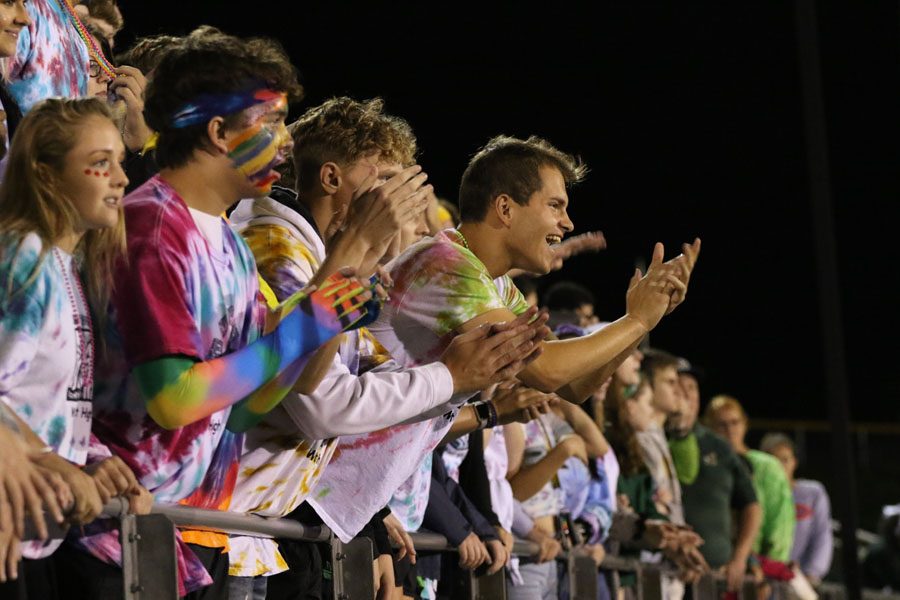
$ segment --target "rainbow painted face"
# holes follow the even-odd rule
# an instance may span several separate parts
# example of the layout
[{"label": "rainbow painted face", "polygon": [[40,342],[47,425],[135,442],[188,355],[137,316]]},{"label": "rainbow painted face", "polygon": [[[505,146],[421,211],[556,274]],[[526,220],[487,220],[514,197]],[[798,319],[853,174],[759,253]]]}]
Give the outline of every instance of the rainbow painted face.
[{"label": "rainbow painted face", "polygon": [[264,193],[269,191],[272,185],[280,176],[274,169],[285,161],[292,146],[292,141],[284,122],[287,112],[287,98],[285,94],[267,89],[260,89],[253,94],[258,103],[244,110],[247,125],[228,142],[228,155],[236,169],[247,177],[256,189]]}]

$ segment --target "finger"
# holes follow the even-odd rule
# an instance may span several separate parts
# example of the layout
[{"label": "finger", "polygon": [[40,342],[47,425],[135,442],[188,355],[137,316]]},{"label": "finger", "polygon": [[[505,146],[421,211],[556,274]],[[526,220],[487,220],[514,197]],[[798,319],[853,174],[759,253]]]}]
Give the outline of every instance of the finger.
[{"label": "finger", "polygon": [[0,484],[0,532],[14,531],[14,523],[11,505],[9,504],[6,492],[5,485]]},{"label": "finger", "polygon": [[110,469],[109,476],[109,480],[113,487],[112,496],[118,496],[123,495],[129,492],[138,492],[137,483],[134,479],[133,475],[129,478],[130,471],[124,465],[116,465],[115,469]]},{"label": "finger", "polygon": [[133,78],[142,84],[146,84],[146,79],[143,73],[137,68],[130,66],[122,65],[115,68],[114,71],[117,75],[125,75]]},{"label": "finger", "polygon": [[407,182],[412,178],[418,175],[422,171],[422,167],[418,165],[413,165],[401,171],[389,179],[381,186],[383,193],[389,195]]},{"label": "finger", "polygon": [[372,165],[367,174],[360,184],[354,192],[351,199],[351,206],[353,206],[359,198],[371,190],[374,186],[378,178],[378,170],[376,166]]},{"label": "finger", "polygon": [[11,508],[14,527],[17,537],[21,539],[24,534],[24,501],[21,488],[17,483],[8,482],[6,488],[8,502]]},{"label": "finger", "polygon": [[527,324],[537,315],[538,311],[537,307],[531,306],[529,308],[514,319],[509,321],[493,324],[493,329],[492,333],[498,333],[507,329],[511,329],[523,324]]},{"label": "finger", "polygon": [[142,108],[142,102],[137,94],[127,87],[119,87],[116,91],[116,93],[125,103],[128,108]]},{"label": "finger", "polygon": [[639,268],[635,268],[635,270],[629,282],[628,287],[629,290],[635,286],[641,280],[643,276],[641,271]]},{"label": "finger", "polygon": [[93,481],[99,495],[101,503],[106,504],[115,494],[115,487],[106,473],[102,471],[99,471],[94,474]]},{"label": "finger", "polygon": [[664,247],[661,242],[657,242],[654,246],[650,267],[651,268],[660,266],[662,264],[664,256]]},{"label": "finger", "polygon": [[26,485],[22,485],[24,502],[38,535],[41,540],[46,539],[48,535],[48,531],[42,503],[41,496],[32,484],[30,480]]},{"label": "finger", "polygon": [[[33,483],[38,496],[38,503],[44,505],[47,510],[57,523],[61,523],[64,519],[63,511],[59,499],[59,494],[55,484],[58,482],[49,479],[45,480],[42,472],[36,472],[33,478]],[[58,480],[61,484],[62,479],[55,473],[52,474],[57,476]]]},{"label": "finger", "polygon": [[123,93],[130,92],[132,95],[133,100],[141,100],[143,95],[143,90],[139,83],[134,77],[119,77],[110,84],[110,90],[114,91],[124,99]]}]

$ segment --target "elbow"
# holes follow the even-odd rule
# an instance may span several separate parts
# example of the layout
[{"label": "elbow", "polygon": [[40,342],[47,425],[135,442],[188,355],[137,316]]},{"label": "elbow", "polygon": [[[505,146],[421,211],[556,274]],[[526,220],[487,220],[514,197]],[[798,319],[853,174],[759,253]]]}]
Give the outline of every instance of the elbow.
[{"label": "elbow", "polygon": [[148,414],[158,426],[166,430],[174,430],[189,425],[192,421],[186,418],[185,411],[173,410],[160,407],[158,403],[150,402],[147,407]]},{"label": "elbow", "polygon": [[554,393],[562,387],[568,382],[562,379],[558,370],[548,369],[538,367],[530,369],[524,379],[529,386],[544,393]]}]

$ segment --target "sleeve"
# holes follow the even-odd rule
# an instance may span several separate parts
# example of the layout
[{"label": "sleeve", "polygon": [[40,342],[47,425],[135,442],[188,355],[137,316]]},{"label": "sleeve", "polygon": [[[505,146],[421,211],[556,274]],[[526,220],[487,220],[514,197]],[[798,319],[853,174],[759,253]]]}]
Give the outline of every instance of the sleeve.
[{"label": "sleeve", "polygon": [[9,91],[19,106],[23,113],[27,112],[36,101],[30,93],[35,75],[31,73],[35,59],[35,52],[34,41],[36,37],[36,32],[43,18],[39,13],[38,2],[27,2],[26,7],[29,17],[29,25],[21,30],[18,37],[16,53],[9,62],[8,87]]},{"label": "sleeve", "polygon": [[[37,263],[37,253],[25,248],[20,248],[13,259],[0,269],[0,279],[3,285],[0,303],[0,398],[5,398],[8,391],[14,389],[28,373],[30,364],[38,352],[41,332],[44,326],[50,299],[51,284],[46,266],[47,254],[41,263]],[[11,407],[18,412],[25,407]],[[35,268],[40,271],[34,275]],[[19,259],[26,253],[27,257]]]},{"label": "sleeve", "polygon": [[450,544],[458,547],[473,530],[473,526],[457,505],[447,486],[447,482],[452,482],[443,468],[443,462],[439,456],[434,456],[432,463],[432,477],[428,500],[422,524],[425,528],[445,536]]},{"label": "sleeve", "polygon": [[518,500],[514,500],[514,506],[512,531],[517,537],[524,538],[531,532],[534,527],[534,522],[527,514],[521,504]]},{"label": "sleeve", "polygon": [[529,306],[524,296],[521,292],[515,285],[511,277],[505,275],[495,280],[495,284],[501,296],[503,302],[514,314],[519,315],[528,310]]},{"label": "sleeve", "polygon": [[163,242],[139,235],[140,227],[129,228],[127,265],[124,260],[118,267],[115,280],[117,284],[112,298],[116,324],[121,335],[127,360],[133,366],[166,356],[180,355],[202,361],[205,356],[190,300],[192,290],[188,280],[189,266],[185,258],[190,253],[177,232],[161,233],[168,238]]},{"label": "sleeve", "polygon": [[493,510],[491,501],[490,484],[488,479],[484,456],[484,438],[482,430],[477,430],[469,434],[468,445],[468,451],[459,468],[459,482],[471,502],[475,507],[492,525],[499,526],[501,522]]},{"label": "sleeve", "polygon": [[740,510],[753,503],[758,501],[756,492],[755,492],[751,476],[746,467],[733,451],[723,445],[720,450],[727,458],[727,467],[732,473],[733,480],[734,484],[730,502],[733,509]]},{"label": "sleeve", "polygon": [[422,320],[439,337],[448,334],[479,315],[493,310],[507,308],[496,285],[484,268],[472,255],[459,253],[445,254],[444,244],[436,244],[429,252],[425,252],[415,260],[401,264],[399,272],[391,271],[395,282],[412,279],[404,288],[405,292],[399,304],[401,317]]},{"label": "sleeve", "polygon": [[831,524],[831,516],[830,499],[824,487],[819,484],[813,508],[813,517],[812,538],[810,542],[811,554],[804,562],[808,563],[807,569],[809,574],[822,579],[827,575],[831,567],[833,550],[833,534]]},{"label": "sleeve", "polygon": [[395,361],[389,361],[359,376],[353,375],[336,355],[331,367],[312,395],[291,395],[283,402],[283,406],[302,432],[312,439],[325,439],[336,436],[366,433],[402,423],[427,420],[445,413],[451,406],[449,402],[453,392],[453,379],[447,367],[441,361],[403,370]]},{"label": "sleeve", "polygon": [[766,468],[771,492],[771,497],[768,504],[763,510],[771,510],[771,520],[769,520],[768,537],[769,546],[768,555],[772,558],[781,562],[789,562],[793,540],[795,524],[795,510],[792,493],[786,477],[780,465],[775,463],[773,458],[773,463],[768,463]]}]

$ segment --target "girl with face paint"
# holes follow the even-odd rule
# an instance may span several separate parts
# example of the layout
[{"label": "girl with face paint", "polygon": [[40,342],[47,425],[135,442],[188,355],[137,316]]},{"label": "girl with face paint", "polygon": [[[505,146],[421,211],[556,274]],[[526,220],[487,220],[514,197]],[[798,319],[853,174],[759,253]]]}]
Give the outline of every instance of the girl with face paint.
[{"label": "girl with face paint", "polygon": [[[21,123],[8,160],[17,176],[6,179],[0,189],[0,296],[0,401],[16,415],[21,436],[33,457],[30,462],[41,472],[55,473],[60,495],[44,497],[50,512],[61,521],[60,507],[70,510],[69,520],[82,524],[94,519],[111,496],[147,497],[132,473],[119,458],[109,458],[86,467],[91,434],[94,362],[97,351],[94,322],[103,312],[112,280],[112,266],[125,249],[121,202],[127,180],[119,163],[125,154],[122,141],[105,105],[97,99],[50,100],[37,104]],[[61,543],[30,542],[23,547],[25,579],[10,585],[26,589],[30,597],[53,597],[50,556]],[[9,528],[0,526],[0,559],[17,559],[17,551],[10,547]],[[15,565],[7,564],[6,575],[15,575]],[[0,505],[6,502],[7,496],[0,493]],[[11,590],[0,586],[0,596]]]}]

